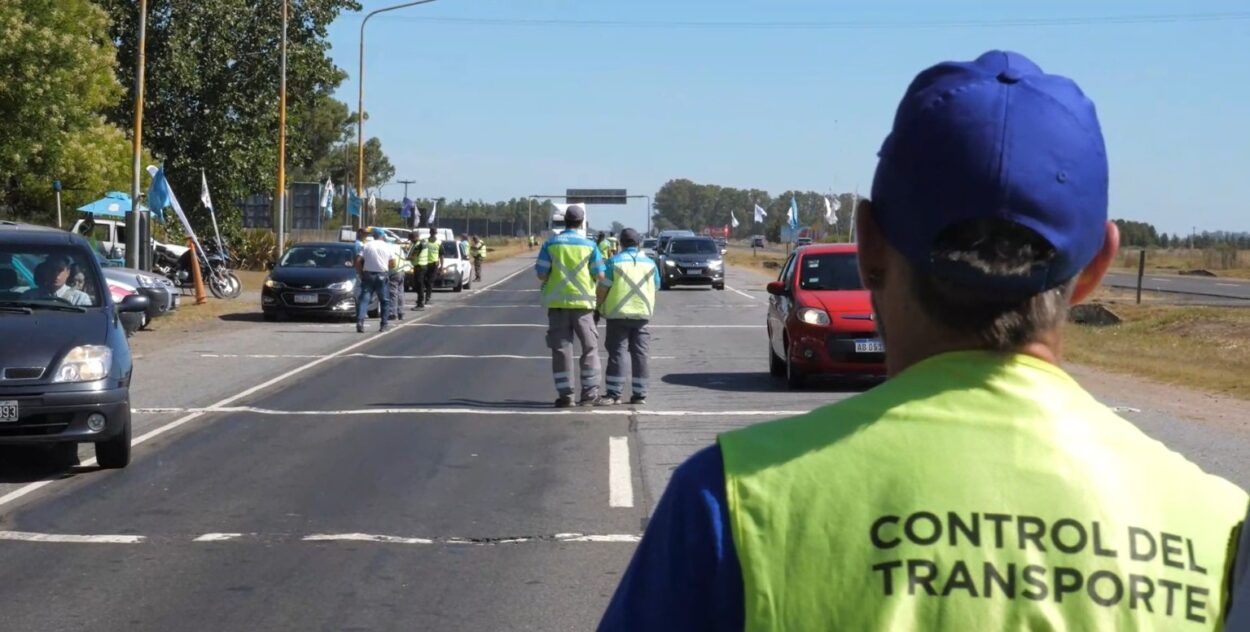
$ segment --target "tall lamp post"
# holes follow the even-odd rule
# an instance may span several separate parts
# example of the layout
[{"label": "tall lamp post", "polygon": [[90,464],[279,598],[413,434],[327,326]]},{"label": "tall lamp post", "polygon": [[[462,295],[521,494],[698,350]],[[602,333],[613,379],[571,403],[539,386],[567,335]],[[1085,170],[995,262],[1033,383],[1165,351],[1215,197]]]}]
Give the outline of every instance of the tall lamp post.
[{"label": "tall lamp post", "polygon": [[[358,86],[358,108],[357,112],[358,126],[357,140],[358,144],[358,156],[356,189],[359,194],[364,191],[364,143],[363,122],[365,117],[364,104],[364,78],[365,27],[371,17],[380,13],[430,3],[436,0],[417,0],[377,9],[367,14],[362,21],[360,31]],[[362,220],[361,216],[358,216],[358,222]]]},{"label": "tall lamp post", "polygon": [[146,30],[147,0],[139,0],[139,14],[135,82],[134,120],[132,146],[132,184],[131,188],[132,208],[130,214],[127,218],[128,242],[126,249],[126,265],[135,268],[140,268],[140,227],[143,219],[140,215],[141,176],[143,169],[141,164],[142,126],[144,103]]},{"label": "tall lamp post", "polygon": [[286,134],[286,110],[287,48],[289,5],[289,0],[283,0],[282,13],[282,34],[280,48],[280,75],[279,134],[279,144],[277,186],[278,215],[277,242],[277,256],[281,257],[284,251],[285,233],[286,187],[285,156]]}]

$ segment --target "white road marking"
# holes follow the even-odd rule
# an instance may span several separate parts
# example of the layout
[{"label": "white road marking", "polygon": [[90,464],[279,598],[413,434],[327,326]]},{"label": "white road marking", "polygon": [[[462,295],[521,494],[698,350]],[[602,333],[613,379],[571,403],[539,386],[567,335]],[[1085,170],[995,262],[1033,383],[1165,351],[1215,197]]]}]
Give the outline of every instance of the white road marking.
[{"label": "white road marking", "polygon": [[[472,355],[464,354],[410,355],[389,355],[362,353],[353,353],[337,356],[341,358],[360,358],[390,360],[458,359],[513,359],[536,360],[551,360],[551,355],[521,355],[499,354]],[[201,358],[228,359],[301,359],[324,358],[325,354],[200,354]],[[674,360],[677,356],[650,356],[649,360]]]},{"label": "white road marking", "polygon": [[409,407],[330,410],[279,410],[247,406],[217,406],[204,408],[180,408],[164,407],[131,409],[134,414],[185,412],[196,415],[211,414],[254,414],[272,416],[315,416],[410,415],[450,415],[517,416],[568,416],[573,415],[612,416],[701,417],[723,416],[727,417],[782,416],[806,414],[810,410],[659,410],[629,407],[554,409],[550,408],[514,409],[459,407]]},{"label": "white road marking", "polygon": [[491,284],[476,290],[471,291],[475,293],[489,291],[493,288],[507,281],[521,273],[527,270],[533,270],[533,266],[525,266],[511,273]]},{"label": "white road marking", "polygon": [[386,535],[355,533],[348,533],[344,534],[316,534],[303,537],[302,541],[317,542],[340,541],[355,541],[400,544],[433,544],[435,540],[424,538],[403,537]]},{"label": "white road marking", "polygon": [[634,506],[631,468],[629,455],[628,438],[624,436],[609,437],[609,507],[629,508]]},{"label": "white road marking", "polygon": [[1242,287],[1242,285],[1241,284],[1231,283],[1217,283],[1213,284],[1220,287]]},{"label": "white road marking", "polygon": [[1141,413],[1141,410],[1137,408],[1126,406],[1111,406],[1111,411],[1118,413]]},{"label": "white road marking", "polygon": [[622,534],[596,535],[570,534],[556,534],[555,539],[562,542],[614,542],[635,543],[640,542],[641,537],[636,535]]},{"label": "white road marking", "polygon": [[217,542],[233,540],[245,537],[248,534],[238,533],[206,533],[195,538],[192,542]]},{"label": "white road marking", "polygon": [[726,288],[738,294],[754,301],[756,297],[735,288],[727,285]]},{"label": "white road marking", "polygon": [[84,535],[62,534],[51,534],[11,531],[0,531],[0,540],[51,543],[93,543],[116,544],[138,544],[144,542],[144,537],[135,535]]},{"label": "white road marking", "polygon": [[1168,283],[1172,281],[1173,279],[1162,278],[1154,277],[1149,277],[1148,280],[1159,282]]},{"label": "white road marking", "polygon": [[420,323],[415,326],[435,328],[535,328],[548,328],[547,324],[527,323],[494,323],[472,324],[451,324],[429,323]]},{"label": "white road marking", "polygon": [[[540,292],[541,289],[533,288],[531,289],[502,289],[494,290],[490,289],[478,290],[481,291],[503,292],[508,293],[516,292],[525,293],[535,293]],[[528,269],[533,269],[531,268],[525,268]]]}]

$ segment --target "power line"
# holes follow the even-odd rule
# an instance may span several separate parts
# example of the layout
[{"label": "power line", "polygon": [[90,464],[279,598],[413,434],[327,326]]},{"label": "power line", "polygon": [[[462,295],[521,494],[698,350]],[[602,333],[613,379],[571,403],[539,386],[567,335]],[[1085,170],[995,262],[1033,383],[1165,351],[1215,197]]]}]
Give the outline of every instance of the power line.
[{"label": "power line", "polygon": [[973,20],[866,20],[773,22],[765,21],[666,21],[554,19],[538,18],[473,18],[451,17],[397,16],[384,18],[390,20],[468,26],[587,28],[769,30],[792,30],[907,29],[1047,27],[1098,25],[1110,26],[1148,24],[1249,21],[1250,12],[1211,13],[1034,18],[1012,18]]}]

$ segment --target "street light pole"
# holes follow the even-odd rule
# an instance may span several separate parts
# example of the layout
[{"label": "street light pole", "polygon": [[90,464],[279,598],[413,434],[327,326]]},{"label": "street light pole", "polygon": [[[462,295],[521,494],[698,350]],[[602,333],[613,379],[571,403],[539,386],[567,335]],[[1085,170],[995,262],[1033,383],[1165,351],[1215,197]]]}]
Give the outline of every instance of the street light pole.
[{"label": "street light pole", "polygon": [[134,120],[132,146],[132,182],[131,191],[132,205],[131,214],[127,217],[128,243],[126,250],[126,265],[133,268],[139,268],[140,232],[140,194],[142,167],[141,163],[142,127],[144,104],[144,93],[146,30],[147,0],[139,0],[139,14],[135,84]]},{"label": "street light pole", "polygon": [[356,189],[358,193],[364,190],[364,142],[363,122],[365,117],[364,104],[364,75],[365,27],[371,17],[380,13],[430,3],[436,0],[417,0],[375,10],[367,14],[361,22],[360,33],[358,83],[358,108],[357,113],[358,125],[357,138],[358,150],[357,155],[358,159]]},{"label": "street light pole", "polygon": [[285,235],[286,181],[285,163],[286,127],[286,114],[287,46],[289,11],[289,0],[283,0],[282,13],[282,32],[280,60],[280,74],[279,135],[277,189],[278,213],[277,246],[277,255],[280,257],[284,251]]}]

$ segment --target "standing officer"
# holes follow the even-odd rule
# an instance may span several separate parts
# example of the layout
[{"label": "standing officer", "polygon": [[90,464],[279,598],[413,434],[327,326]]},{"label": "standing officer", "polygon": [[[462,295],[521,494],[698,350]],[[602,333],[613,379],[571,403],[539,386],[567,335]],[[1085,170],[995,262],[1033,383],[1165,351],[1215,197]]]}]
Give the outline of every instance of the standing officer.
[{"label": "standing officer", "polygon": [[487,247],[485,241],[474,235],[471,251],[473,258],[474,275],[475,275],[474,281],[481,282],[481,272],[483,263],[487,255]]},{"label": "standing officer", "polygon": [[417,298],[416,309],[424,309],[432,296],[432,289],[438,272],[442,265],[441,246],[437,238],[436,230],[431,228],[427,239],[417,242],[409,256],[414,264],[414,280],[416,287]]},{"label": "standing officer", "polygon": [[390,300],[388,290],[388,274],[394,263],[390,246],[384,239],[384,231],[380,228],[374,228],[371,235],[372,239],[367,239],[356,259],[356,268],[361,280],[361,290],[357,305],[357,332],[364,333],[364,325],[369,305],[374,295],[379,297],[379,311],[381,319],[380,331],[387,331],[389,322]]},{"label": "standing officer", "polygon": [[566,210],[564,218],[565,230],[546,241],[539,252],[535,268],[542,285],[541,291],[544,306],[548,308],[549,326],[546,341],[552,352],[553,377],[558,396],[554,407],[565,408],[573,406],[572,353],[575,338],[581,346],[580,378],[582,406],[596,403],[599,387],[598,333],[593,320],[596,305],[595,284],[603,278],[603,259],[595,244],[577,232],[584,222],[585,215],[581,206],[573,205]]},{"label": "standing officer", "polygon": [[620,403],[625,383],[623,360],[627,350],[630,357],[632,396],[629,404],[638,405],[645,403],[648,380],[649,333],[647,325],[654,312],[656,287],[661,283],[656,263],[639,251],[640,236],[633,228],[627,228],[620,233],[620,240],[623,250],[608,261],[604,278],[597,289],[600,311],[607,320],[606,345],[609,356],[606,377],[606,394],[597,404],[602,405],[615,405]]},{"label": "standing officer", "polygon": [[392,254],[392,266],[389,272],[389,285],[388,290],[391,308],[390,312],[391,318],[402,321],[404,314],[403,296],[406,276],[413,268],[402,246],[398,243],[390,243]]},{"label": "standing officer", "polygon": [[1243,490],[1204,471],[1116,415],[1060,368],[1063,333],[1070,307],[1095,292],[1116,255],[1120,233],[1108,220],[1108,163],[1095,107],[1071,79],[1045,73],[1021,54],[992,51],[971,62],[941,64],[921,73],[908,87],[880,153],[870,200],[857,208],[859,269],[884,338],[889,382],[805,415],[728,432],[676,470],[603,622],[602,629],[1087,630],[1219,630],[1228,606],[1230,556],[1250,500]]}]

